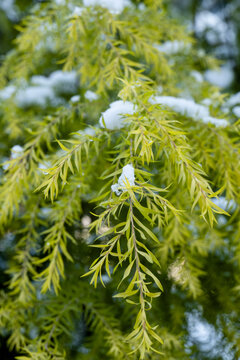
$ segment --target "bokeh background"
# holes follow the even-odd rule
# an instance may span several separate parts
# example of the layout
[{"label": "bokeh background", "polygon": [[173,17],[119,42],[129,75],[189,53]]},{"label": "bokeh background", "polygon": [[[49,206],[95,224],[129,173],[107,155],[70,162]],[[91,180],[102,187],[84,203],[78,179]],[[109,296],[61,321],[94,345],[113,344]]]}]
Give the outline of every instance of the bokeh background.
[{"label": "bokeh background", "polygon": [[[190,31],[201,46],[205,49],[208,54],[212,54],[222,62],[221,71],[216,76],[209,74],[209,80],[215,81],[217,86],[219,86],[225,91],[230,92],[236,92],[240,90],[240,0],[168,0],[162,3],[169,9],[173,17],[177,18]],[[16,27],[24,16],[28,14],[32,6],[38,3],[47,2],[46,0],[0,0],[0,64],[5,55],[14,45],[14,41],[18,32]],[[54,0],[59,3],[63,0]],[[142,1],[133,1],[137,3]]]},{"label": "bokeh background", "polygon": [[[205,78],[214,85],[219,86],[223,92],[234,94],[240,91],[240,0],[167,0],[164,4],[168,9],[173,17],[177,18],[193,36],[206,53],[214,56],[219,60],[220,70],[210,70],[204,73]],[[14,40],[17,36],[18,32],[18,26],[23,18],[29,13],[32,6],[44,1],[36,0],[0,0],[0,65],[3,60],[6,53],[9,52],[14,45]],[[210,358],[230,360],[234,359],[226,346],[224,346],[223,339],[221,333],[216,333],[213,326],[201,320],[200,314],[196,313],[189,314],[188,324],[190,331],[190,335],[189,342],[196,343],[196,354],[198,349],[209,354]],[[0,359],[5,360],[14,359],[14,352],[9,352],[6,347],[4,338],[0,338]],[[0,246],[0,267],[4,267],[4,259],[1,255],[1,246],[4,247],[4,242]],[[9,247],[12,238],[6,239]],[[0,278],[0,283],[4,284],[4,279]],[[59,2],[63,0],[55,0],[55,2]]]}]

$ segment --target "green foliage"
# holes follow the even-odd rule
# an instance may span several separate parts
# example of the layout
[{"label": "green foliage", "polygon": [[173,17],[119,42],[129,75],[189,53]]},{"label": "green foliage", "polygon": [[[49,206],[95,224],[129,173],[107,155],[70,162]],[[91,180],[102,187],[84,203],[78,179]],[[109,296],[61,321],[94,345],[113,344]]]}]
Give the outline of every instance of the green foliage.
[{"label": "green foliage", "polygon": [[[206,82],[196,83],[191,76],[192,69],[202,71],[217,64],[215,60],[201,53],[187,31],[168,15],[161,1],[148,0],[142,10],[137,3],[124,9],[121,14],[115,14],[100,6],[83,8],[80,15],[72,10],[80,1],[66,1],[59,5],[53,1],[36,6],[17,29],[20,33],[15,42],[15,48],[7,54],[0,70],[0,84],[4,87],[7,83],[16,86],[13,94],[0,103],[1,129],[1,157],[3,165],[0,188],[0,224],[4,255],[8,261],[3,275],[4,283],[0,301],[0,332],[6,337],[10,349],[16,349],[18,360],[107,359],[190,359],[196,353],[189,340],[190,334],[187,324],[187,314],[197,308],[218,329],[224,329],[224,339],[231,345],[235,355],[239,356],[239,273],[240,257],[239,234],[240,230],[239,203],[240,199],[239,122],[233,117],[228,119],[228,126],[224,127],[198,121],[151,101],[162,86],[163,95],[193,97],[198,104],[208,97],[214,104],[210,110],[212,116],[222,117],[224,97],[217,89]],[[41,74],[47,76],[57,70],[76,71],[78,84],[75,90],[66,92],[66,84],[56,86],[56,102],[34,103],[24,107],[17,99],[22,90],[34,88],[33,76]],[[108,108],[110,103],[119,99],[132,102],[135,107],[133,113],[125,115],[123,124],[114,130],[109,129],[104,119],[101,128],[98,122],[102,112]],[[171,55],[158,50],[158,45],[171,40],[180,40],[188,50]],[[119,179],[125,166],[131,164],[135,170],[134,186],[126,177],[117,194],[111,188]],[[22,151],[10,154],[12,146],[21,143]],[[217,196],[226,200],[222,209],[216,201]],[[94,100],[87,97],[87,89],[96,92]],[[11,246],[4,246],[10,233],[13,237]],[[76,102],[70,95],[79,95]],[[215,303],[211,303],[211,295],[215,297]]]}]

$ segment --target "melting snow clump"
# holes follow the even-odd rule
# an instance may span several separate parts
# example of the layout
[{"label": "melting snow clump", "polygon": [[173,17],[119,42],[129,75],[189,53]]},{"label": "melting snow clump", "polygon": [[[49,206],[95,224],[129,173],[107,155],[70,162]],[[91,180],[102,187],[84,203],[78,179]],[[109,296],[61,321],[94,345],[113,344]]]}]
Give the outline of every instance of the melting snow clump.
[{"label": "melting snow clump", "polygon": [[119,129],[123,127],[124,125],[124,118],[125,120],[124,114],[127,114],[132,115],[134,112],[134,104],[128,101],[125,102],[121,100],[119,100],[110,104],[110,108],[103,112],[101,117],[100,118],[99,122],[101,127],[104,127],[104,123],[106,127],[106,128],[112,130]]},{"label": "melting snow clump", "polygon": [[209,110],[207,106],[197,104],[192,100],[182,98],[178,98],[170,96],[156,96],[149,99],[152,104],[157,104],[166,105],[174,111],[184,116],[189,117],[195,120],[200,120],[206,123],[210,123],[216,126],[220,126],[224,127],[228,125],[228,122],[224,119],[218,119],[210,116]]},{"label": "melting snow clump", "polygon": [[155,97],[150,99],[150,102],[154,104],[158,104],[165,105],[172,109],[176,112],[181,114],[182,115],[190,117],[198,120],[210,115],[207,107],[200,105],[196,104],[194,101],[181,98],[178,98],[170,96],[157,96]]},{"label": "melting snow clump", "polygon": [[134,169],[132,165],[131,164],[125,165],[122,170],[122,173],[118,180],[118,183],[115,184],[111,186],[112,191],[116,193],[116,195],[120,195],[122,191],[123,192],[126,191],[128,185],[129,186],[134,186],[135,184],[134,179],[135,181]]}]

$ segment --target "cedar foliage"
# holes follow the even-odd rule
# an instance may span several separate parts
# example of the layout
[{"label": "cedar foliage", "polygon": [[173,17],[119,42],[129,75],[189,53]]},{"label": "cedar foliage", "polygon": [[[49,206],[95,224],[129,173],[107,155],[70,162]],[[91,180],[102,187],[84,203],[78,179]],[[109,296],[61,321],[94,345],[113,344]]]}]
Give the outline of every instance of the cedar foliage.
[{"label": "cedar foliage", "polygon": [[[209,322],[222,331],[224,340],[237,358],[240,354],[239,320],[240,258],[239,234],[240,228],[239,205],[240,198],[239,123],[234,117],[228,119],[228,126],[224,127],[204,123],[176,113],[171,109],[148,101],[162,86],[164,95],[179,96],[184,93],[199,103],[206,98],[212,99],[211,115],[222,118],[222,108],[225,98],[218,89],[205,82],[197,83],[191,76],[192,69],[201,71],[217,65],[217,61],[203,53],[184,28],[169,16],[160,0],[147,0],[143,9],[136,2],[119,14],[114,14],[104,7],[85,7],[80,14],[74,14],[70,5],[81,6],[80,0],[59,3],[49,2],[35,6],[19,27],[20,34],[15,41],[15,47],[6,57],[0,69],[0,82],[2,89],[9,83],[21,89],[24,84],[30,84],[32,76],[42,74],[47,76],[55,70],[76,71],[78,75],[77,94],[81,96],[79,102],[71,101],[69,94],[63,94],[61,105],[49,103],[45,106],[18,106],[13,95],[0,104],[1,124],[2,162],[7,159],[1,178],[0,195],[1,208],[0,219],[3,253],[8,262],[4,274],[4,286],[1,293],[0,324],[1,334],[6,337],[9,349],[16,349],[18,360],[105,359],[174,359],[205,358],[198,348],[188,340],[187,314],[199,310]],[[135,112],[125,116],[124,126],[116,130],[98,126],[98,120],[109,104],[118,99],[135,103]],[[128,181],[119,196],[111,190],[127,164],[132,164],[135,170],[135,185],[131,187]],[[158,50],[157,45],[177,39],[187,45],[184,51],[168,55]],[[227,202],[234,201],[234,205],[222,209],[212,200],[223,195]],[[18,143],[24,149],[16,156],[10,156],[10,148]],[[83,95],[90,89],[99,96],[91,102]],[[47,44],[50,36],[55,45],[50,48]]]}]

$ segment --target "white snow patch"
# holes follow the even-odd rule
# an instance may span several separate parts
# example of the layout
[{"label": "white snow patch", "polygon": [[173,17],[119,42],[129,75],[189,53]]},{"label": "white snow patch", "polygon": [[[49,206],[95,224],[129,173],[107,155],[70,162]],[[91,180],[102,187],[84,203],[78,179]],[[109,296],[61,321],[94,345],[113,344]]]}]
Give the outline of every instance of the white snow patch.
[{"label": "white snow patch", "polygon": [[188,50],[192,46],[188,43],[183,42],[185,41],[173,40],[175,41],[167,41],[163,43],[160,45],[155,45],[155,49],[156,48],[161,52],[165,53],[169,55],[174,55],[180,52],[182,52]]},{"label": "white snow patch", "polygon": [[120,195],[122,191],[123,192],[127,191],[127,187],[130,186],[130,187],[135,186],[135,180],[134,169],[132,165],[130,164],[127,165],[122,168],[122,173],[119,178],[117,183],[111,186],[111,190],[117,194],[115,195]]},{"label": "white snow patch", "polygon": [[16,87],[13,85],[8,85],[8,86],[1,90],[0,93],[0,99],[2,100],[6,100],[10,98],[14,93],[16,91]]},{"label": "white snow patch", "polygon": [[226,65],[216,70],[207,70],[205,73],[205,79],[210,83],[221,88],[225,88],[229,87],[232,83],[234,79],[234,74],[232,68],[228,65]]},{"label": "white snow patch", "polygon": [[125,102],[121,100],[118,100],[110,104],[110,108],[109,108],[104,112],[102,114],[99,121],[101,128],[102,126],[103,128],[105,123],[106,128],[112,130],[119,129],[123,127],[124,125],[124,120],[126,117],[125,118],[123,114],[127,114],[132,115],[134,112],[134,104],[128,101]]},{"label": "white snow patch", "polygon": [[56,98],[53,89],[49,88],[50,87],[38,86],[29,86],[29,87],[19,90],[16,95],[16,101],[19,107],[24,108],[32,106],[39,106],[43,108],[50,104],[52,105],[56,104]]},{"label": "white snow patch", "polygon": [[41,76],[42,75],[33,76],[31,79],[31,83],[35,85],[44,86],[48,87],[53,89],[55,93],[60,94],[71,94],[75,92],[77,88],[77,73],[74,71],[66,72],[59,70],[52,72],[49,77]]},{"label": "white snow patch", "polygon": [[65,94],[71,94],[75,92],[77,88],[77,73],[74,71],[66,72],[59,70],[52,73],[49,78],[49,86],[53,88],[54,89],[56,93]]},{"label": "white snow patch", "polygon": [[55,0],[55,3],[58,5],[65,5],[66,1],[67,0]]},{"label": "white snow patch", "polygon": [[18,145],[14,145],[11,149],[11,158],[14,159],[18,158],[22,154],[24,150],[22,146]]},{"label": "white snow patch", "polygon": [[15,4],[15,0],[1,0],[0,3],[0,9],[5,12],[6,15],[9,19],[13,21],[17,19],[18,15],[17,9]]},{"label": "white snow patch", "polygon": [[181,114],[182,115],[193,118],[198,120],[210,115],[207,107],[200,105],[196,104],[194,101],[181,98],[171,97],[173,96],[157,96],[155,97],[150,99],[151,104],[158,104],[165,105],[172,109],[176,112]]},{"label": "white snow patch", "polygon": [[208,98],[204,98],[206,99],[203,99],[201,103],[206,106],[210,106],[212,103],[212,99]]},{"label": "white snow patch", "polygon": [[83,5],[86,6],[100,6],[106,8],[111,12],[117,14],[121,13],[124,9],[125,7],[130,6],[131,6],[131,2],[128,0],[83,0]]},{"label": "white snow patch", "polygon": [[209,123],[215,125],[217,127],[224,127],[228,126],[228,124],[227,120],[223,119],[219,119],[211,116],[206,116],[208,117],[205,117],[201,120],[205,123]]},{"label": "white snow patch", "polygon": [[86,135],[93,136],[97,135],[96,134],[96,133],[95,129],[90,127],[86,127],[83,131],[82,129],[82,133]]},{"label": "white snow patch", "polygon": [[240,106],[237,106],[233,108],[232,111],[235,116],[239,118],[240,118]]},{"label": "white snow patch", "polygon": [[233,29],[224,21],[221,18],[218,14],[207,11],[203,11],[198,13],[197,14],[195,20],[195,31],[198,36],[204,36],[209,44],[214,45],[221,43],[228,42],[235,43],[235,34]]},{"label": "white snow patch", "polygon": [[72,96],[70,100],[72,103],[76,103],[80,101],[80,95],[75,95],[73,96]]},{"label": "white snow patch", "polygon": [[231,107],[236,105],[239,104],[240,104],[240,92],[239,92],[235,94],[230,97],[227,102],[227,106]]},{"label": "white snow patch", "polygon": [[40,216],[44,218],[49,218],[49,217],[51,214],[51,208],[48,208],[44,207],[40,209]]},{"label": "white snow patch", "polygon": [[140,3],[138,6],[138,9],[141,11],[145,11],[146,9],[146,5],[144,3]]},{"label": "white snow patch", "polygon": [[35,75],[31,77],[31,82],[33,85],[42,86],[50,86],[50,83],[48,78],[44,76],[40,75]]},{"label": "white snow patch", "polygon": [[53,106],[57,106],[63,102],[63,99],[59,96],[64,95],[68,95],[76,92],[78,86],[77,79],[77,75],[76,71],[66,72],[59,70],[52,73],[47,77],[40,75],[33,76],[31,79],[31,85],[27,87],[26,85],[21,89],[18,90],[16,94],[16,101],[19,107],[23,108],[33,106],[39,106],[43,108],[49,105]]},{"label": "white snow patch", "polygon": [[85,95],[84,95],[86,99],[90,101],[90,102],[93,101],[98,100],[99,97],[100,96],[92,91],[88,90],[89,91],[86,91]]},{"label": "white snow patch", "polygon": [[[11,152],[10,159],[16,159],[22,155],[24,150],[22,146],[18,145],[14,145],[11,149]],[[9,167],[10,164],[8,163],[6,163],[2,165],[3,169],[6,171]],[[6,161],[9,161],[9,159],[6,159]]]},{"label": "white snow patch", "polygon": [[74,7],[72,15],[77,16],[81,16],[83,11],[84,11],[84,8],[82,7],[77,6],[75,7]]},{"label": "white snow patch", "polygon": [[192,71],[191,71],[190,75],[198,82],[200,83],[203,82],[203,75],[199,72],[194,70]]},{"label": "white snow patch", "polygon": [[[86,128],[82,130],[79,130],[75,133],[77,136],[78,137],[77,133],[78,134],[85,136],[86,135],[94,137],[96,134],[96,130],[94,128],[90,127],[86,127]],[[92,141],[91,139],[90,141]]]},{"label": "white snow patch", "polygon": [[216,126],[227,126],[228,122],[224,119],[218,119],[210,116],[209,110],[207,106],[200,105],[191,100],[169,96],[156,96],[149,99],[152,104],[158,104],[165,105],[172,109],[175,112],[187,117],[189,117],[195,120],[200,120],[206,123],[210,123]]},{"label": "white snow patch", "polygon": [[204,351],[210,351],[216,346],[219,339],[219,335],[217,334],[215,329],[213,325],[210,325],[207,321],[203,320],[201,316],[197,313],[196,312],[192,314],[190,313],[187,314],[188,328],[191,343],[197,343],[201,350]]},{"label": "white snow patch", "polygon": [[[46,170],[50,168],[51,167],[51,163],[49,162],[45,163],[47,164],[41,163],[39,163],[38,168],[42,170]],[[41,172],[45,175],[49,174],[47,173],[49,172],[43,171]]]}]

